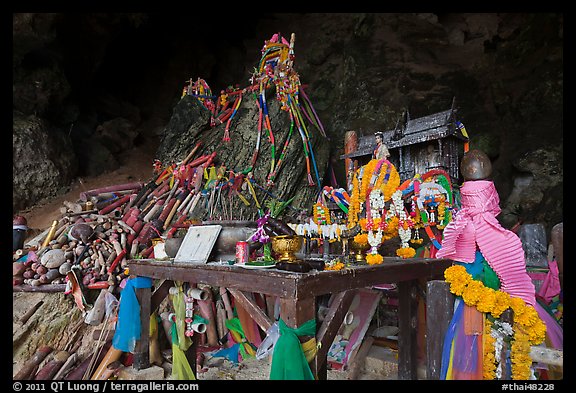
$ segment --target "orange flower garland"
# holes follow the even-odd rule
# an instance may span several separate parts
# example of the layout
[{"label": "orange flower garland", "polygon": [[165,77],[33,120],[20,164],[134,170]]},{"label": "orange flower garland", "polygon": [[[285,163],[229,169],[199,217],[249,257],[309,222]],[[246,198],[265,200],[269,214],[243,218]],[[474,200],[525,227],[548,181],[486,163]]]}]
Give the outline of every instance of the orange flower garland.
[{"label": "orange flower garland", "polygon": [[[397,216],[394,216],[387,220],[386,224],[386,228],[383,232],[382,242],[393,238],[398,235],[398,226],[399,220]],[[363,232],[367,231],[366,225],[367,221],[364,217],[358,221],[358,222]],[[381,221],[381,218],[374,218],[373,221],[373,226],[378,227]]]},{"label": "orange flower garland", "polygon": [[[376,241],[381,243],[398,235],[398,227],[399,219],[396,214],[391,217],[381,216],[378,214],[373,215],[372,218],[371,228],[367,228],[367,222],[366,218],[359,219],[359,215],[367,204],[370,197],[370,192],[374,190],[380,190],[384,201],[389,201],[400,185],[400,177],[394,165],[388,161],[383,161],[372,159],[365,165],[357,170],[354,174],[352,181],[352,193],[350,200],[348,215],[347,227],[350,228],[360,225],[361,230],[361,234],[356,236],[354,240],[358,243],[362,244],[369,243],[367,231],[372,231],[378,229]],[[366,260],[369,265],[380,264],[383,262],[383,256],[378,254],[373,244],[371,243],[373,251],[366,255]],[[414,254],[404,252],[399,250],[404,258],[414,256]],[[416,252],[411,247],[408,251]],[[378,173],[374,173],[378,167]],[[373,231],[369,233],[373,236]],[[368,218],[372,215],[367,214]],[[385,219],[385,223],[381,222]]]},{"label": "orange flower garland", "polygon": [[[356,171],[353,177],[352,184],[352,193],[349,207],[348,218],[348,228],[354,227],[358,221],[358,217],[369,195],[368,194],[370,183],[374,171],[379,161],[373,158],[370,162]],[[389,162],[384,162],[381,167],[377,178],[372,189],[380,189],[384,196],[384,200],[388,201],[400,185],[400,176],[394,165]],[[389,175],[385,183],[386,175],[389,171]]]},{"label": "orange flower garland", "polygon": [[416,253],[416,251],[414,248],[410,247],[403,247],[396,250],[397,257],[398,256],[405,259],[414,257]]}]

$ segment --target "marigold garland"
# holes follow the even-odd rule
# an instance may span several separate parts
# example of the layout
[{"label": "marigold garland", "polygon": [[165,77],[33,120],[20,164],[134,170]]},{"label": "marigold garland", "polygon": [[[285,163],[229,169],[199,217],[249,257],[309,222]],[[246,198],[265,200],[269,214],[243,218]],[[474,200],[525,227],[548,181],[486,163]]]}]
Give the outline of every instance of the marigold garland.
[{"label": "marigold garland", "polygon": [[483,372],[483,380],[491,380],[495,379],[496,375],[496,367],[495,348],[495,344],[496,340],[490,333],[492,329],[493,323],[487,318],[485,318],[485,332],[489,333],[483,335],[484,339],[484,349]]},{"label": "marigold garland", "polygon": [[524,328],[515,326],[514,339],[511,344],[511,353],[510,357],[512,365],[512,380],[529,380],[531,375],[531,368],[532,360],[530,356],[530,350],[531,342]]},{"label": "marigold garland", "polygon": [[369,253],[366,256],[366,261],[369,265],[373,265],[380,264],[383,262],[383,256],[379,254],[375,254]]},{"label": "marigold garland", "polygon": [[[383,235],[382,240],[383,242],[398,236],[398,229],[399,219],[397,216],[393,216],[386,220],[386,225],[383,231]],[[367,221],[364,217],[358,221],[358,223],[363,232],[367,232]],[[382,218],[374,218],[373,221],[373,225],[376,229],[379,225]]]},{"label": "marigold garland", "polygon": [[[445,270],[444,275],[445,279],[450,285],[450,291],[457,296],[461,296],[465,303],[470,306],[476,306],[479,311],[489,314],[498,319],[506,309],[511,308],[514,314],[513,320],[514,324],[514,335],[511,347],[512,379],[530,379],[532,360],[530,356],[530,346],[540,344],[545,341],[546,327],[533,306],[526,304],[521,298],[513,297],[499,290],[497,291],[484,285],[481,281],[474,280],[463,265],[453,265]],[[483,373],[486,377],[486,368]]]},{"label": "marigold garland", "polygon": [[509,308],[511,299],[510,295],[508,293],[501,291],[495,291],[495,302],[493,307],[491,313],[494,318],[499,318],[503,312]]},{"label": "marigold garland", "polygon": [[328,270],[337,271],[342,270],[345,266],[346,265],[342,262],[340,261],[337,261],[326,264],[324,270]]},{"label": "marigold garland", "polygon": [[360,233],[355,236],[354,237],[354,242],[358,244],[364,245],[368,244],[368,235],[365,233]]},{"label": "marigold garland", "polygon": [[400,257],[405,259],[414,257],[416,253],[416,251],[414,248],[410,247],[403,247],[396,250],[396,254]]},{"label": "marigold garland", "polygon": [[360,200],[359,196],[360,196],[358,175],[358,171],[356,171],[353,176],[352,185],[352,195],[350,196],[350,200],[348,216],[348,220],[347,225],[349,229],[355,227],[358,222],[358,217],[360,210]]}]

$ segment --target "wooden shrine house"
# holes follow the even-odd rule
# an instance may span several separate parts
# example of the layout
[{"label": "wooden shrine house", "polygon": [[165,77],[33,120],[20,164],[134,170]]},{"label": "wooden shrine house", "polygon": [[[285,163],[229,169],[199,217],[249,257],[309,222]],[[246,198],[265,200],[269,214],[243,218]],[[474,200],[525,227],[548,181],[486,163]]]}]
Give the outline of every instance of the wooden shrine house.
[{"label": "wooden shrine house", "polygon": [[[459,164],[464,153],[463,144],[469,140],[460,127],[461,123],[456,118],[456,111],[453,106],[451,109],[411,120],[408,112],[404,113],[403,118],[393,130],[383,131],[383,141],[386,145],[390,153],[389,159],[396,167],[402,181],[413,177],[417,173],[422,174],[433,169],[444,169],[450,176],[453,184],[460,184]],[[357,136],[357,148],[352,148],[340,158],[358,162],[355,166],[366,164],[371,158],[376,147],[376,139],[374,133],[363,136]]]}]

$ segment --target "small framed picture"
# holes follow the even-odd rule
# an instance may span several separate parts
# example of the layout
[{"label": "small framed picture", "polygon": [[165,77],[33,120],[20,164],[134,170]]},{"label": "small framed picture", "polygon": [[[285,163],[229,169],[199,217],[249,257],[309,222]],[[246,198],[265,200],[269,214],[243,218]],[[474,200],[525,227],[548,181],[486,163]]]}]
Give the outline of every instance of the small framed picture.
[{"label": "small framed picture", "polygon": [[222,225],[203,225],[201,226],[190,226],[178,251],[174,259],[174,263],[207,263],[208,259],[222,228]]}]

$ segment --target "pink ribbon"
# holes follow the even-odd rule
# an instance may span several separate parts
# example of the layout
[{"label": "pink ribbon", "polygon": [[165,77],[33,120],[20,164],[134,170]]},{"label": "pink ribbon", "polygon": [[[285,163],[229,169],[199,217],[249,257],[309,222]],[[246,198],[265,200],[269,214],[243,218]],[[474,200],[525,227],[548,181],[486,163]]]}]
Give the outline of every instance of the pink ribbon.
[{"label": "pink ribbon", "polygon": [[521,298],[528,304],[534,306],[536,302],[534,285],[526,270],[524,252],[520,238],[512,232],[502,227],[496,218],[501,211],[499,204],[499,197],[493,182],[484,180],[464,182],[461,188],[461,208],[444,230],[443,235],[442,248],[437,252],[436,257],[441,258],[447,258],[462,262],[469,263],[474,261],[475,254],[477,247],[488,263],[498,276],[501,282],[501,289],[512,296]]}]

